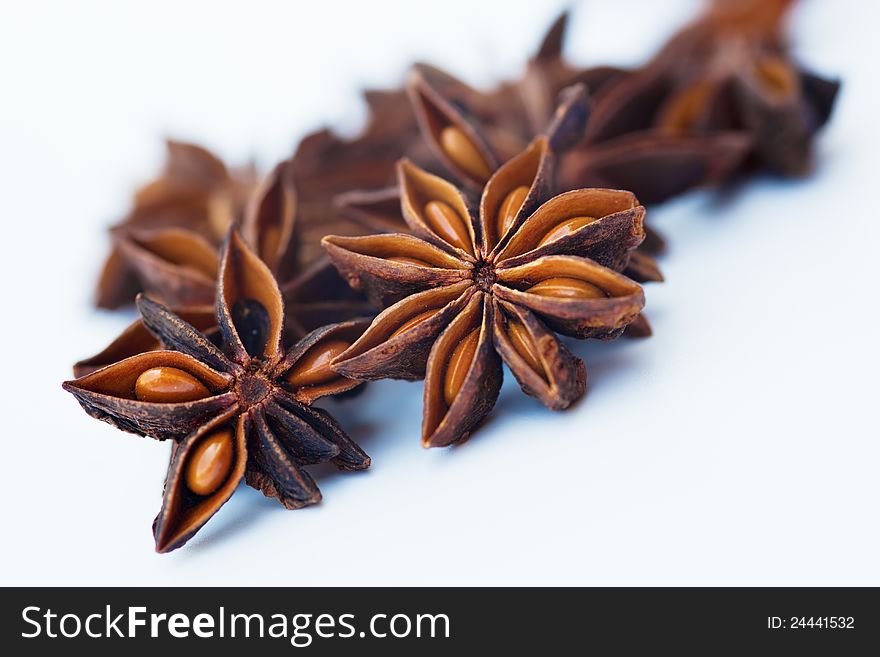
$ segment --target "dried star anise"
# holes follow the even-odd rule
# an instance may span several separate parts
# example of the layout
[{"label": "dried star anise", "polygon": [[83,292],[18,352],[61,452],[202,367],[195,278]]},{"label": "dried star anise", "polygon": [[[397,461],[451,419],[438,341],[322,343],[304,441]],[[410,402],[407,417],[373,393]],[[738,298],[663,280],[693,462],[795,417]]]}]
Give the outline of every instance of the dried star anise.
[{"label": "dried star anise", "polygon": [[332,362],[332,368],[348,377],[365,380],[384,378],[418,379],[425,375],[423,441],[426,446],[444,446],[461,440],[492,410],[502,379],[501,360],[508,364],[524,391],[555,410],[567,407],[585,392],[585,366],[555,337],[554,332],[579,338],[613,338],[637,317],[645,301],[641,286],[613,270],[625,265],[630,251],[641,242],[644,210],[630,192],[580,188],[548,199],[553,154],[546,138],[540,138],[497,170],[482,190],[478,214],[472,211],[467,197],[448,182],[404,160],[398,167],[403,216],[414,234],[387,234],[357,237],[327,236],[324,246],[343,277],[380,304],[394,303],[377,317],[362,337]]},{"label": "dried star anise", "polygon": [[[214,303],[220,256],[215,243],[206,236],[205,226],[180,217],[178,222],[144,228],[129,227],[116,238],[117,247],[124,255],[129,266],[136,272],[145,291],[153,297],[168,304],[186,306]],[[294,265],[290,245],[293,240],[296,211],[296,193],[287,162],[281,162],[251,193],[239,213],[243,218],[224,213],[223,231],[227,231],[230,224],[241,222],[243,234],[277,278],[284,280]]]},{"label": "dried star anise", "polygon": [[[299,271],[296,236],[297,196],[292,180],[289,160],[276,166],[251,195],[241,223],[242,234],[277,279],[285,281],[281,287],[286,309],[284,339],[289,345],[317,327],[375,313],[369,304],[343,281],[324,255]],[[215,301],[219,255],[214,247],[193,230],[182,226],[155,228],[143,233],[133,230],[118,242],[130,265],[140,273],[140,279],[150,296],[171,305],[175,313],[209,336],[217,335],[216,315],[211,306]],[[74,375],[80,376],[121,359],[161,346],[139,319],[131,325],[103,351],[74,365]],[[135,242],[135,235],[141,235],[142,241]]]},{"label": "dried star anise", "polygon": [[271,272],[233,228],[226,242],[220,267],[216,316],[222,350],[197,329],[156,302],[140,295],[137,302],[144,323],[167,349],[141,353],[64,384],[89,414],[128,432],[174,441],[161,509],[153,527],[157,551],[166,552],[184,545],[230,497],[242,479],[269,497],[278,499],[288,509],[317,503],[322,495],[303,465],[331,461],[346,471],[368,468],[370,459],[344,432],[329,414],[310,405],[318,398],[352,389],[358,383],[339,376],[329,368],[329,361],[353,343],[367,323],[353,321],[317,329],[286,352],[282,348],[283,300]]},{"label": "dried star anise", "polygon": [[[783,175],[802,175],[809,170],[812,135],[828,120],[840,84],[802,70],[791,58],[782,30],[783,20],[792,0],[712,0],[701,17],[677,33],[645,67],[617,83],[599,98],[587,141],[595,142],[642,130],[651,130],[662,139],[703,139],[737,132],[747,138],[747,149],[741,163],[746,168],[765,168]],[[571,170],[577,174],[578,163]]]},{"label": "dried star anise", "polygon": [[[479,99],[479,95],[470,88],[436,69],[420,65],[411,77],[408,91],[425,140],[445,170],[462,183],[468,195],[482,189],[486,181],[484,177],[497,169],[497,157],[488,145],[489,141],[457,108],[465,103],[465,99]],[[396,187],[383,190],[350,192],[337,198],[340,208],[365,227],[380,231],[407,230],[400,208],[400,192]],[[561,91],[559,104],[545,126],[546,141],[555,154],[562,153],[578,141],[584,130],[589,114],[589,104],[583,84],[576,84]],[[663,277],[654,257],[643,251],[634,248],[623,262],[624,274],[639,282],[662,281]],[[625,328],[627,337],[642,338],[652,335],[651,325],[644,316],[640,315]],[[441,87],[449,96],[439,93]]]},{"label": "dried star anise", "polygon": [[[257,182],[254,166],[230,169],[216,156],[205,148],[192,144],[168,140],[165,166],[160,176],[140,189],[135,195],[133,207],[123,221],[111,229],[112,249],[99,278],[96,297],[96,306],[113,309],[132,302],[137,292],[144,289],[143,274],[147,276],[147,285],[155,278],[160,285],[170,274],[164,270],[182,255],[188,255],[191,267],[184,277],[195,290],[211,286],[216,272],[216,248],[232,221],[239,219]],[[176,229],[187,229],[187,236],[176,241],[173,236]],[[159,229],[171,229],[171,235],[163,236]]]},{"label": "dried star anise", "polygon": [[[407,88],[425,140],[443,169],[461,183],[470,194],[482,189],[491,175],[498,169],[498,163],[509,160],[514,153],[509,152],[516,140],[497,147],[505,141],[496,135],[493,140],[461,110],[467,99],[474,100],[476,92],[435,69],[420,67],[412,73]],[[583,83],[562,90],[559,101],[542,131],[554,153],[561,156],[579,140],[588,122],[589,104]],[[376,230],[406,229],[399,208],[399,191],[395,188],[370,192],[351,192],[339,197],[338,203],[353,219]],[[664,280],[655,260],[648,253],[634,251],[626,266],[626,274],[640,282]],[[645,329],[641,334],[651,333],[643,319]],[[451,94],[449,98],[440,92],[440,88]]]},{"label": "dried star anise", "polygon": [[337,275],[317,244],[330,226],[324,225],[327,217],[315,212],[313,191],[308,193],[304,207],[295,187],[296,166],[292,160],[282,161],[259,184],[253,168],[240,172],[228,170],[217,157],[199,146],[168,141],[168,159],[162,176],[142,189],[136,196],[135,208],[126,221],[113,229],[114,250],[102,274],[100,288],[105,301],[113,288],[117,303],[101,303],[105,307],[121,305],[141,290],[174,307],[186,311],[214,302],[220,238],[232,223],[240,224],[244,235],[278,279],[288,308],[296,311],[288,317],[288,329],[296,339],[316,327],[369,313],[369,307]]},{"label": "dried star anise", "polygon": [[[427,142],[449,171],[465,184],[480,190],[485,183],[484,175],[497,169],[497,160],[490,145],[491,140],[483,136],[480,128],[470,122],[466,116],[457,110],[455,104],[441,94],[418,73],[411,77],[409,88],[414,107]],[[543,132],[558,159],[564,161],[569,150],[579,142],[589,121],[590,105],[583,82],[561,90],[555,111],[549,113]],[[664,279],[655,258],[645,249],[639,247],[630,254],[624,273],[638,282],[659,282]],[[629,331],[630,335],[650,335],[647,319],[641,318],[642,331]],[[558,188],[564,190],[588,185],[570,180]],[[509,159],[506,155],[499,159]]]}]

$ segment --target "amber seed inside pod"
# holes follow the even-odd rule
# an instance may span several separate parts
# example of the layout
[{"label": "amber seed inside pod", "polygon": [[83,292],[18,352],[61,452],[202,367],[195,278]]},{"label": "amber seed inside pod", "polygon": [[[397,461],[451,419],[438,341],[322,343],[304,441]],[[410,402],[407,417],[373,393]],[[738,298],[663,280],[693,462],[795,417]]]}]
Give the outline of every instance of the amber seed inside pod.
[{"label": "amber seed inside pod", "polygon": [[330,368],[330,362],[351,346],[350,342],[343,340],[328,340],[312,347],[300,358],[286,376],[286,380],[295,387],[311,386],[326,383],[340,376]]},{"label": "amber seed inside pod", "polygon": [[507,195],[500,206],[497,216],[496,223],[497,236],[498,240],[502,239],[513,223],[516,216],[529,192],[529,188],[525,186],[518,186]]},{"label": "amber seed inside pod", "polygon": [[524,324],[517,319],[509,318],[507,328],[507,333],[515,349],[519,354],[535,372],[543,376],[544,374],[544,369],[539,358],[533,341]]},{"label": "amber seed inside pod", "polygon": [[579,279],[559,276],[561,277],[552,277],[541,281],[525,290],[529,293],[547,297],[577,299],[593,299],[604,298],[608,296],[602,289],[591,283]]},{"label": "amber seed inside pod", "polygon": [[470,235],[464,220],[456,210],[446,203],[441,201],[430,201],[425,205],[424,214],[426,222],[433,231],[443,239],[454,246],[470,252]]},{"label": "amber seed inside pod", "polygon": [[444,380],[443,394],[447,406],[451,406],[463,384],[477,348],[479,340],[480,329],[474,329],[460,341],[453,351],[448,362]]},{"label": "amber seed inside pod", "polygon": [[211,394],[207,387],[194,376],[185,371],[178,368],[166,366],[161,366],[146,370],[137,377],[135,384],[135,397],[141,401],[159,403],[176,403],[192,401],[207,397]]},{"label": "amber seed inside pod", "polygon": [[432,309],[420,313],[410,318],[394,331],[389,337],[389,339],[393,338],[413,328],[417,325],[436,315],[439,309]]},{"label": "amber seed inside pod", "polygon": [[197,444],[187,460],[185,471],[185,482],[187,486],[193,493],[203,496],[211,494],[219,488],[226,479],[231,469],[233,458],[233,439],[231,430],[221,430],[206,437]]},{"label": "amber seed inside pod", "polygon": [[566,220],[552,227],[539,242],[535,248],[541,247],[563,237],[570,235],[587,225],[597,220],[597,217],[587,216],[577,216]]},{"label": "amber seed inside pod", "polygon": [[406,256],[393,256],[387,258],[387,260],[401,263],[414,265],[424,267],[434,267],[428,262],[417,258]]},{"label": "amber seed inside pod", "polygon": [[490,167],[477,147],[469,137],[457,126],[449,125],[440,132],[439,139],[441,147],[448,157],[461,169],[474,178],[484,182],[491,177],[492,172]]}]

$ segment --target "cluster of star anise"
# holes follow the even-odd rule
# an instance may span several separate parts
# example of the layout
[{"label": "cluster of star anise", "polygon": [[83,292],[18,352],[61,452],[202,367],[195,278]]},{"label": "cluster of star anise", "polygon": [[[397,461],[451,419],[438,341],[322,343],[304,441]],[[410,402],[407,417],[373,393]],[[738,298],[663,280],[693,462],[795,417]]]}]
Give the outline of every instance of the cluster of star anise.
[{"label": "cluster of star anise", "polygon": [[524,391],[552,409],[565,409],[585,393],[586,370],[559,336],[582,339],[649,336],[641,283],[663,280],[655,258],[664,241],[644,225],[645,207],[701,185],[717,184],[759,169],[799,176],[809,168],[812,136],[829,118],[838,85],[800,69],[788,54],[781,24],[791,0],[713,0],[699,18],[680,32],[639,70],[571,66],[561,55],[567,15],[556,20],[520,79],[480,91],[429,65],[416,65],[402,90],[365,92],[371,118],[359,138],[343,139],[326,129],[306,136],[293,155],[261,178],[253,166],[234,169],[200,146],[170,141],[162,175],[138,191],[127,217],[110,231],[112,247],[99,281],[96,304],[107,309],[135,302],[142,316],[100,353],[73,366],[77,378],[64,384],[90,415],[129,432],[173,443],[162,507],[153,528],[159,552],[181,547],[228,499],[242,480],[291,509],[315,503],[321,495],[305,466],[330,461],[349,471],[368,467],[369,459],[326,412],[311,405],[321,397],[346,393],[365,381],[388,378],[425,379],[422,442],[429,447],[450,445],[466,438],[495,406],[505,363]]}]

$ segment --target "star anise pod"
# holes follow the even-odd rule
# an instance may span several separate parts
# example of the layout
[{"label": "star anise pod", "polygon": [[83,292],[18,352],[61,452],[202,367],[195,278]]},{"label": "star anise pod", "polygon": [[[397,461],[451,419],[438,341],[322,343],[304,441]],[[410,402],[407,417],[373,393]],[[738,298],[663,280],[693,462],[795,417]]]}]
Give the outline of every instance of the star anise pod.
[{"label": "star anise pod", "polygon": [[[502,143],[497,139],[489,140],[481,129],[457,109],[470,103],[483,104],[477,92],[437,69],[420,65],[413,74],[407,88],[425,140],[434,154],[437,167],[462,184],[470,200],[477,201],[475,193],[483,189],[485,176],[496,170],[500,161],[509,159],[506,155],[500,156],[488,145],[493,142]],[[366,228],[375,231],[395,232],[408,229],[400,209],[400,191],[396,187],[372,191],[353,191],[339,196],[337,200],[340,209]],[[543,130],[548,144],[554,154],[563,153],[580,139],[588,120],[590,108],[584,85],[579,83],[560,92],[559,103]],[[616,264],[625,268],[623,273],[639,282],[662,281],[663,277],[654,257],[641,249],[633,249],[625,260]],[[641,315],[626,328],[627,337],[649,337],[652,333],[650,322]],[[656,234],[651,234],[655,246],[658,240]]]},{"label": "star anise pod", "polygon": [[[458,108],[464,105],[446,97],[417,69],[408,82],[408,90],[425,139],[447,172],[471,189],[483,189],[486,174],[496,170],[500,161],[507,161],[513,154],[507,153],[514,143],[508,143],[507,148],[499,150],[484,132],[482,127]],[[592,103],[588,98],[586,85],[581,81],[558,92],[558,103],[553,111],[548,113],[543,129],[538,133],[545,135],[559,162],[567,161],[570,152],[581,140],[590,121]],[[663,241],[654,231],[649,233],[646,225],[646,235],[652,236],[647,248],[636,249],[631,255],[625,273],[639,282],[663,281],[659,266],[650,254],[662,251]],[[339,202],[346,203],[353,218],[360,219],[371,212],[375,214],[378,197],[357,196],[352,194]],[[584,181],[569,180],[557,185],[558,191],[586,186]],[[386,202],[387,196],[380,201]]]},{"label": "star anise pod", "polygon": [[580,338],[614,338],[637,317],[645,301],[641,286],[616,272],[643,238],[643,209],[630,192],[585,188],[549,197],[553,152],[543,136],[497,170],[484,187],[476,213],[467,197],[452,184],[404,160],[398,166],[402,213],[413,234],[384,234],[356,237],[326,236],[324,246],[343,277],[378,303],[394,304],[378,315],[362,337],[332,362],[333,369],[347,377],[365,380],[382,378],[425,379],[422,439],[425,446],[444,446],[461,440],[492,410],[502,379],[501,360],[508,364],[524,391],[555,410],[567,407],[584,393],[586,376],[583,362],[573,356],[553,332]]},{"label": "star anise pod", "polygon": [[645,67],[600,96],[587,141],[599,141],[640,130],[652,130],[664,139],[687,138],[709,138],[723,133],[738,132],[748,137],[748,158],[742,162],[747,168],[763,168],[785,175],[802,175],[810,169],[812,136],[829,119],[839,86],[838,81],[827,80],[802,69],[792,58],[788,50],[782,23],[793,2],[789,0],[713,0],[699,18],[670,39],[667,44]]},{"label": "star anise pod", "polygon": [[291,509],[319,502],[320,490],[303,466],[330,460],[344,470],[368,468],[370,460],[327,412],[310,406],[318,398],[352,389],[358,383],[344,378],[329,369],[328,361],[348,347],[362,333],[365,322],[347,322],[315,330],[286,352],[282,346],[284,309],[280,290],[268,267],[261,261],[233,227],[225,245],[219,271],[216,319],[223,350],[197,329],[156,302],[140,294],[137,304],[145,325],[167,349],[132,356],[63,385],[90,415],[128,432],[174,442],[161,509],[153,527],[157,551],[166,552],[182,546],[228,500],[241,480]]},{"label": "star anise pod", "polygon": [[[145,268],[149,273],[150,254],[174,256],[192,249],[190,277],[195,288],[208,285],[216,269],[216,248],[232,221],[240,218],[246,203],[257,183],[257,177],[253,166],[230,169],[215,155],[203,147],[183,142],[168,140],[165,166],[160,176],[140,189],[135,195],[133,207],[123,221],[111,229],[112,249],[99,278],[95,304],[103,308],[116,308],[131,302],[137,292],[145,289],[141,277]],[[187,243],[178,248],[167,244],[182,241],[156,234],[157,229],[187,229],[193,237],[183,238]],[[168,275],[160,271],[154,275],[160,278]]]},{"label": "star anise pod", "polygon": [[[432,69],[430,84],[422,69],[417,69],[410,78],[408,90],[425,139],[444,171],[462,184],[469,195],[482,189],[489,177],[498,167],[498,162],[509,160],[507,155],[497,155],[497,150],[490,145],[493,141],[467,116],[458,109],[468,99],[474,99],[475,92]],[[373,230],[406,230],[399,203],[399,191],[396,187],[377,191],[352,191],[339,197],[337,203],[354,220]],[[543,132],[554,154],[562,154],[579,140],[588,122],[590,107],[583,83],[562,90],[559,104],[551,115]],[[627,275],[640,282],[662,281],[662,275],[656,262],[650,254],[635,250],[625,264]],[[642,330],[630,335],[646,335],[651,333],[646,321],[641,320]],[[438,78],[443,80],[443,87],[453,95],[449,97],[439,91],[435,82]]]},{"label": "star anise pod", "polygon": [[[277,279],[283,281],[282,292],[288,310],[285,338],[298,339],[314,328],[328,324],[370,314],[372,310],[363,298],[355,293],[339,277],[324,255],[303,267],[297,237],[297,196],[293,181],[290,161],[283,161],[256,187],[249,198],[241,225],[243,235]],[[218,249],[193,228],[181,225],[139,229],[131,228],[117,238],[117,246],[131,268],[138,273],[141,284],[151,296],[173,306],[175,310],[195,319],[199,329],[207,331],[216,330],[216,324],[210,325],[212,313],[204,313],[204,305],[214,303],[219,259]],[[154,344],[146,330],[134,323],[106,351],[75,365],[75,372],[79,374],[95,367],[108,364],[107,356],[139,354],[143,346]]]},{"label": "star anise pod", "polygon": [[[145,291],[153,297],[171,305],[190,306],[213,304],[220,258],[216,242],[211,239],[205,225],[194,221],[196,215],[185,217],[181,215],[174,221],[168,217],[168,223],[143,227],[127,226],[125,230],[116,236],[116,245],[130,267],[137,275]],[[296,193],[287,162],[282,162],[252,191],[242,209],[234,217],[224,212],[223,231],[228,231],[229,225],[241,221],[244,234],[273,273],[283,280],[294,266],[291,245],[296,211]]]},{"label": "star anise pod", "polygon": [[214,302],[219,238],[231,223],[240,223],[244,234],[282,285],[282,293],[290,310],[288,328],[297,339],[313,328],[369,313],[368,306],[336,274],[318,245],[322,234],[315,233],[326,218],[309,211],[298,198],[294,178],[294,166],[291,160],[280,163],[258,184],[254,174],[233,176],[218,158],[199,146],[169,141],[169,154],[164,175],[139,192],[133,212],[126,222],[114,229],[114,252],[102,277],[102,290],[115,280],[131,301],[139,289],[176,308],[187,310]]}]

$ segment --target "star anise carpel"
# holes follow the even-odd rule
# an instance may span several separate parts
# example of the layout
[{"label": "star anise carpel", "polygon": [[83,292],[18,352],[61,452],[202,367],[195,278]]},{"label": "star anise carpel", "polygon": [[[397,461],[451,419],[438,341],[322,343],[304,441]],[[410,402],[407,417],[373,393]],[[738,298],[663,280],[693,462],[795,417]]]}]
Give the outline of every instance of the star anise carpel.
[{"label": "star anise carpel", "polygon": [[[282,161],[256,187],[246,205],[241,226],[242,235],[280,283],[286,309],[284,343],[292,344],[314,329],[329,324],[374,314],[372,307],[340,278],[324,254],[306,266],[299,257],[296,228],[298,224],[297,199],[289,161]],[[221,256],[216,249],[196,232],[184,227],[162,227],[144,233],[140,241],[136,230],[118,244],[118,248],[127,255],[129,265],[141,273],[141,282],[152,298],[170,305],[176,313],[210,336],[217,334],[216,316],[211,305],[216,299],[216,284]],[[139,319],[131,325],[103,351],[74,365],[74,374],[79,376],[116,361],[161,346]]]},{"label": "star anise carpel", "polygon": [[350,321],[317,329],[286,351],[283,347],[284,304],[277,284],[269,269],[233,227],[225,243],[218,276],[216,312],[217,337],[213,340],[157,302],[141,294],[136,302],[145,326],[165,348],[137,354],[64,384],[89,414],[128,432],[174,442],[161,509],[154,525],[157,551],[164,552],[181,547],[228,500],[242,479],[269,497],[276,498],[287,508],[297,508],[320,501],[320,490],[303,466],[328,461],[347,471],[368,468],[370,460],[326,411],[310,406],[318,398],[350,390],[358,384],[333,372],[328,362],[354,342],[366,326],[366,322]]},{"label": "star anise carpel", "polygon": [[[216,244],[206,232],[206,226],[181,219],[180,222],[142,228],[131,226],[116,238],[117,249],[125,256],[127,264],[138,276],[144,290],[153,297],[174,306],[194,306],[214,303],[220,256]],[[230,225],[240,223],[244,235],[276,277],[284,281],[295,264],[292,244],[296,212],[296,196],[288,161],[278,164],[268,176],[255,186],[241,207],[240,216],[225,215],[222,231],[227,231]]]},{"label": "star anise carpel", "polygon": [[[228,168],[208,150],[190,144],[168,142],[168,157],[163,175],[136,194],[135,208],[125,222],[112,230],[115,248],[102,276],[101,288],[108,290],[113,285],[131,301],[139,289],[173,307],[187,310],[215,302],[220,239],[231,224],[240,225],[243,234],[282,284],[282,293],[295,314],[289,317],[288,328],[298,338],[316,327],[370,313],[367,304],[340,281],[318,245],[328,218],[303,207],[295,185],[295,161],[283,160],[259,181],[251,168],[247,177]],[[315,192],[310,189],[309,202]]]},{"label": "star anise carpel", "polygon": [[[214,300],[205,292],[216,276],[216,249],[232,222],[240,219],[246,204],[257,184],[257,175],[253,165],[231,169],[217,156],[201,146],[167,139],[165,164],[160,176],[136,191],[131,209],[122,222],[110,229],[112,249],[99,278],[95,304],[104,308],[116,308],[132,302],[137,291],[154,291],[170,284],[169,301],[174,303],[203,301],[210,304]],[[174,275],[180,275],[184,282],[173,283]]]},{"label": "star anise carpel", "polygon": [[442,446],[461,441],[492,410],[502,381],[501,361],[506,362],[524,390],[554,410],[567,407],[584,393],[586,376],[584,366],[553,333],[580,338],[614,338],[637,317],[645,302],[641,286],[615,271],[625,265],[631,251],[642,241],[644,209],[630,192],[600,189],[578,189],[552,197],[551,179],[554,155],[546,137],[539,138],[489,176],[476,209],[468,196],[447,181],[403,160],[398,167],[402,214],[413,234],[383,234],[358,237],[328,236],[323,240],[330,258],[348,282],[382,305],[392,304],[376,318],[361,338],[332,362],[333,369],[347,377],[364,380],[383,378],[425,379],[422,439],[424,446]]}]

